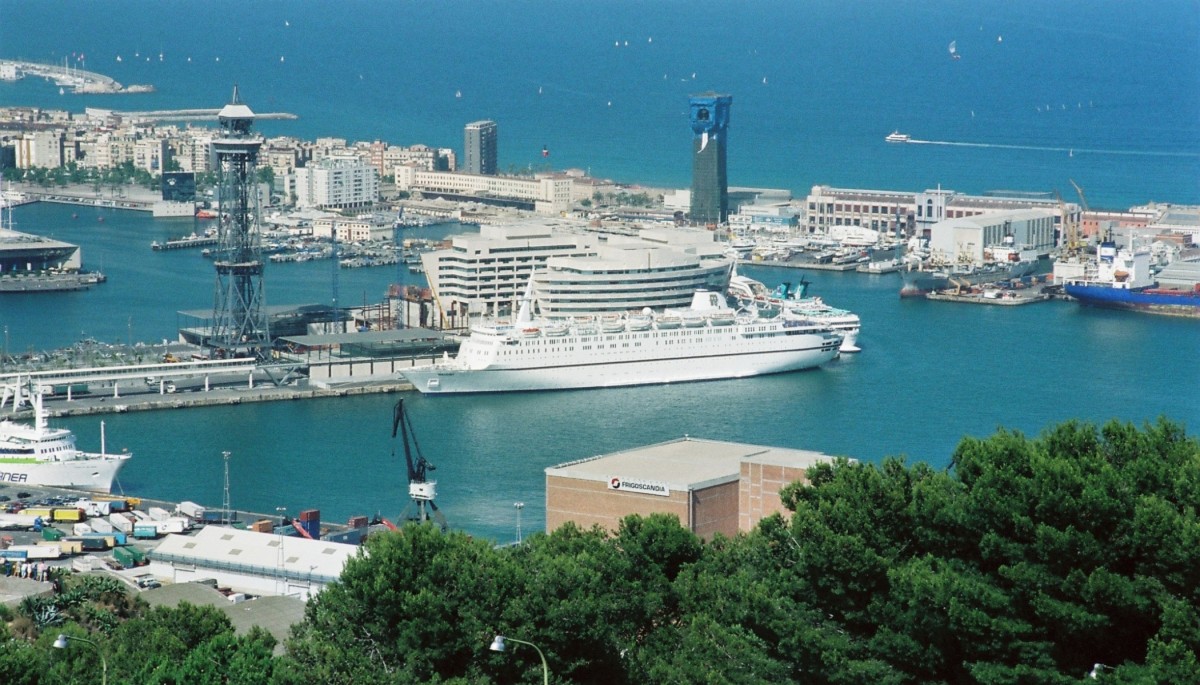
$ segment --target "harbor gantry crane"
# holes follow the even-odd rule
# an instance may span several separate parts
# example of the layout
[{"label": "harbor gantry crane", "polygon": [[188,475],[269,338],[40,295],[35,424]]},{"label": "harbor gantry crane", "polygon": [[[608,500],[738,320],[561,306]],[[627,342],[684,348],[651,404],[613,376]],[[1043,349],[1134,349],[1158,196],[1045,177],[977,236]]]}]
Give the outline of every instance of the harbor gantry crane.
[{"label": "harbor gantry crane", "polygon": [[427,480],[427,472],[437,468],[427,461],[421,451],[412,427],[411,421],[404,409],[402,398],[395,403],[394,410],[392,434],[393,442],[393,458],[395,454],[394,440],[399,432],[402,439],[408,475],[410,503],[406,508],[402,516],[403,520],[423,523],[434,520],[444,532],[448,528],[444,515],[439,510],[435,502],[436,492],[436,481]]},{"label": "harbor gantry crane", "polygon": [[[1077,254],[1082,246],[1080,227],[1078,221],[1072,221],[1070,224],[1071,230],[1068,236],[1068,242],[1067,247],[1069,256]],[[1083,213],[1087,213],[1089,209],[1083,190],[1073,179],[1068,179],[1075,190],[1080,200],[1081,214],[1081,221]]]}]

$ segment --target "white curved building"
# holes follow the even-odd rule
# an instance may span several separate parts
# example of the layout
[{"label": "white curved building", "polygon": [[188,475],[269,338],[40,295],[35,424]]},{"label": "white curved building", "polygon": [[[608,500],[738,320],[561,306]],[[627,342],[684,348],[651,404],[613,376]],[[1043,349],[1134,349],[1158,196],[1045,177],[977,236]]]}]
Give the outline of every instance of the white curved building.
[{"label": "white curved building", "polygon": [[641,239],[627,240],[613,235],[606,244],[597,247],[595,254],[584,257],[552,257],[534,273],[533,294],[540,315],[551,318],[668,308],[687,307],[697,289],[724,292],[728,285],[734,263],[721,246],[711,242],[711,234],[702,234],[710,242],[684,245],[651,242],[655,232],[645,231]]}]

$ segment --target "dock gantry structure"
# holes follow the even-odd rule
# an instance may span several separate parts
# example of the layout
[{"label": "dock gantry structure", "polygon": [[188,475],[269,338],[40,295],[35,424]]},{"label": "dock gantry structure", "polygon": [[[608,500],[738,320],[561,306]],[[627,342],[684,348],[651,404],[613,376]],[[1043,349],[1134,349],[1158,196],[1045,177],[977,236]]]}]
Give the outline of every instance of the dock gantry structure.
[{"label": "dock gantry structure", "polygon": [[269,350],[270,340],[265,310],[264,267],[260,238],[260,214],[257,175],[257,162],[262,140],[249,133],[256,115],[242,102],[235,84],[231,102],[219,111],[218,119],[223,135],[213,143],[218,175],[217,197],[219,208],[218,244],[214,256],[216,275],[213,322],[208,344],[216,357],[265,357]]}]

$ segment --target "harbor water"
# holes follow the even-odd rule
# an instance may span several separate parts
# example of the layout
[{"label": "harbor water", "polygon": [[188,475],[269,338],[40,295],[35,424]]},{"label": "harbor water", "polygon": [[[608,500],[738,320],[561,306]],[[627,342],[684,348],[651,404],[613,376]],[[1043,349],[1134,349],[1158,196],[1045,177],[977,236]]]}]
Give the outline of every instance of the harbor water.
[{"label": "harbor water", "polygon": [[[71,64],[158,89],[147,95],[71,95],[38,78],[0,84],[0,106],[142,110],[221,107],[235,84],[254,111],[297,113],[298,121],[259,121],[256,131],[311,139],[327,136],[461,149],[463,124],[483,118],[498,121],[500,169],[580,168],[620,182],[687,188],[691,172],[687,96],[712,89],[734,95],[728,151],[730,185],[784,188],[802,198],[814,184],[917,191],[938,186],[971,193],[1006,189],[1072,197],[1069,179],[1082,186],[1092,207],[1121,208],[1152,201],[1200,204],[1200,13],[1192,0],[1134,4],[1036,3],[1032,0],[871,4],[774,0],[743,6],[709,0],[644,3],[604,0],[555,3],[476,1],[345,4],[94,2],[0,0],[0,58]],[[1083,309],[1062,301],[1006,309],[898,299],[899,275],[808,273],[813,293],[862,315],[861,352],[819,370],[764,378],[656,387],[503,396],[409,397],[411,416],[439,487],[438,501],[453,526],[496,540],[512,540],[519,501],[527,530],[543,523],[543,468],[560,462],[688,435],[818,450],[872,461],[896,453],[944,467],[962,435],[988,435],[1000,425],[1032,434],[1065,419],[1147,421],[1164,414],[1200,431],[1199,333],[1194,321]],[[230,451],[233,507],[248,510],[320,508],[329,520],[362,513],[396,516],[406,500],[405,469],[390,435],[393,395],[344,398],[105,416],[109,447],[136,453],[121,479],[126,492],[220,505],[223,481],[221,452]],[[150,243],[192,233],[192,222],[96,208],[31,205],[15,210],[17,229],[82,244],[86,267],[104,270],[110,281],[89,291],[2,297],[0,316],[10,351],[41,350],[92,338],[113,343],[174,339],[178,311],[212,308],[213,267],[194,250],[151,252]],[[330,302],[333,267],[318,261],[267,266],[267,303]],[[420,277],[384,267],[340,271],[339,304],[377,302],[390,282]],[[99,417],[64,419],[86,448],[98,448]],[[773,286],[799,272],[748,268],[744,272]],[[889,145],[882,140],[893,129],[932,143]],[[952,39],[962,59],[946,55]]]},{"label": "harbor water", "polygon": [[[1100,423],[1113,418],[1140,423],[1165,415],[1197,430],[1200,376],[1193,358],[1200,341],[1195,321],[1082,308],[1072,302],[1045,302],[1017,308],[968,306],[899,298],[900,277],[746,266],[740,272],[771,285],[807,278],[811,293],[862,316],[861,354],[847,355],[819,370],[751,379],[619,389],[438,397],[405,394],[421,448],[436,470],[439,503],[453,526],[501,542],[515,535],[515,502],[524,502],[523,527],[536,530],[544,521],[544,469],[553,464],[676,438],[683,435],[809,449],[871,461],[898,454],[943,468],[963,435],[986,436],[1001,426],[1033,434],[1056,422],[1075,419]],[[330,521],[375,512],[394,519],[405,506],[407,486],[402,447],[390,438],[393,395],[367,396],[79,417],[59,421],[78,433],[82,447],[98,449],[100,421],[105,421],[109,449],[128,449],[136,455],[120,478],[125,492],[219,506],[223,497],[223,451],[231,451],[232,506],[253,511],[320,509]],[[149,242],[189,232],[178,220],[154,220],[137,212],[37,204],[16,209],[19,228],[80,243],[88,263],[105,269],[110,281],[89,291],[12,296],[0,300],[0,317],[15,351],[69,344],[83,336],[121,344],[131,332],[134,341],[174,338],[176,310],[211,307],[212,265],[195,250],[153,252]],[[329,260],[296,264],[267,264],[268,303],[329,302],[333,269]],[[353,301],[377,302],[395,278],[421,279],[392,267],[340,270],[339,292]],[[415,232],[432,238],[458,226],[432,226]]]}]

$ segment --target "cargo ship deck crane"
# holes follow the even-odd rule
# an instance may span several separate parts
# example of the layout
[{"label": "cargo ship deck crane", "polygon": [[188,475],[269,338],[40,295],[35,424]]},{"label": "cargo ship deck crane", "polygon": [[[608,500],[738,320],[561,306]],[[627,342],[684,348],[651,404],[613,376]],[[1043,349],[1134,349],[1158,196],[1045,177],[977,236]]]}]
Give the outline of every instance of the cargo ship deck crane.
[{"label": "cargo ship deck crane", "polygon": [[[434,471],[436,467],[427,461],[421,451],[409,418],[403,407],[403,399],[396,401],[394,408],[392,435],[393,440],[400,434],[403,444],[409,483],[409,494],[411,502],[404,511],[403,520],[423,523],[434,520],[444,532],[448,528],[444,515],[439,510],[435,502],[436,492],[436,481],[427,480],[427,471]],[[393,442],[393,456],[395,447]]]}]

